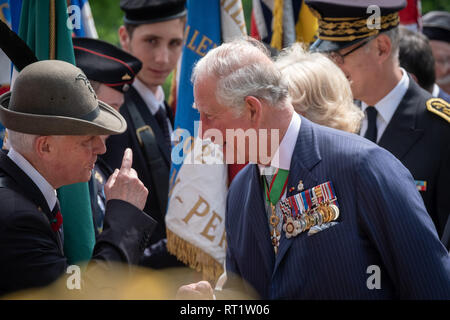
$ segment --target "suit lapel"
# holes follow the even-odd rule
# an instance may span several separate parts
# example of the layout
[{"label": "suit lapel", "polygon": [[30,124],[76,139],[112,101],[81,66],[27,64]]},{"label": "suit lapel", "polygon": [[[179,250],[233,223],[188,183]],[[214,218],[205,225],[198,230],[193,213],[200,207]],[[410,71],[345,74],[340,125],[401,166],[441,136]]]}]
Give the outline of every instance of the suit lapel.
[{"label": "suit lapel", "polygon": [[[310,172],[321,160],[319,149],[311,122],[302,117],[300,130],[294,150],[291,161],[288,179],[287,192],[286,196],[289,197],[300,192],[297,189],[299,182],[302,181],[304,190],[314,187],[318,184],[318,179]],[[272,274],[274,275],[280,263],[296,237],[288,239],[285,236],[285,234],[282,230],[280,242],[279,251],[276,257],[275,267]]]},{"label": "suit lapel", "polygon": [[32,180],[11,160],[7,156],[4,152],[0,152],[0,167],[4,173],[10,177],[25,194],[28,198],[34,202],[46,215],[52,213],[42,193]]},{"label": "suit lapel", "polygon": [[270,238],[268,223],[263,195],[263,188],[261,184],[261,179],[258,167],[257,165],[252,164],[250,169],[251,171],[251,176],[248,189],[247,190],[247,207],[245,211],[249,215],[246,218],[246,222],[250,225],[253,235],[256,239],[264,261],[267,278],[271,276],[275,260],[273,247]]},{"label": "suit lapel", "polygon": [[378,143],[382,147],[390,151],[396,157],[401,160],[416,142],[418,140],[424,135],[424,129],[416,129],[416,114],[418,106],[423,99],[418,88],[413,79],[409,78],[409,85],[408,89],[396,110],[392,118]]},{"label": "suit lapel", "polygon": [[142,98],[136,90],[131,86],[127,93],[135,104],[144,122],[149,125],[152,129],[155,135],[156,140],[160,151],[167,164],[170,166],[170,150],[167,149],[165,142],[164,134],[160,128],[158,123],[155,118],[151,113],[148,107]]},{"label": "suit lapel", "polygon": [[[14,181],[18,188],[17,192],[20,192],[32,201],[36,205],[37,209],[45,215],[50,224],[52,219],[51,211],[46,200],[44,196],[40,190],[36,185],[14,162],[9,159],[5,153],[0,152],[0,168],[10,179]],[[63,253],[63,245],[59,233],[52,232],[57,243],[62,253]]]}]

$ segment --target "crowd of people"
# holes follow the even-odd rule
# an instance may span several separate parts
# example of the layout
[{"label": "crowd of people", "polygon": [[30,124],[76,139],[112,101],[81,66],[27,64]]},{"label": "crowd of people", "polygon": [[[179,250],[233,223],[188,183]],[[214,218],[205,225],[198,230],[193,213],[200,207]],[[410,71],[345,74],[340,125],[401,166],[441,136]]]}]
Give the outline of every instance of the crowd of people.
[{"label": "crowd of people", "polygon": [[[450,13],[433,11],[423,17],[423,33],[409,30],[399,25],[398,12],[405,7],[406,1],[305,0],[319,22],[317,40],[309,47],[296,43],[275,55],[259,41],[251,38],[235,39],[210,50],[195,66],[192,72],[195,106],[202,122],[202,138],[207,138],[208,129],[217,129],[227,138],[226,129],[263,130],[280,133],[276,154],[268,164],[244,151],[248,163],[233,180],[228,191],[226,217],[226,283],[217,291],[210,282],[188,279],[173,298],[186,299],[230,298],[237,292],[264,299],[450,299],[450,201],[450,110],[449,99]],[[56,189],[77,182],[89,182],[96,243],[88,269],[109,270],[118,262],[154,269],[164,269],[185,266],[167,251],[165,216],[168,201],[174,116],[161,87],[180,59],[187,12],[184,0],[121,1],[120,6],[124,13],[124,22],[118,31],[121,48],[97,39],[73,38],[76,65],[54,60],[32,62],[20,72],[11,91],[0,96],[0,121],[8,130],[6,149],[0,155],[0,295],[50,284],[64,274],[68,264],[63,251],[64,236]],[[375,29],[366,27],[367,7],[374,4],[380,8],[381,24]],[[373,286],[368,285],[368,270],[374,265],[382,276]],[[271,134],[258,137],[258,144],[270,145]],[[86,281],[95,282],[97,277],[87,275]]]}]

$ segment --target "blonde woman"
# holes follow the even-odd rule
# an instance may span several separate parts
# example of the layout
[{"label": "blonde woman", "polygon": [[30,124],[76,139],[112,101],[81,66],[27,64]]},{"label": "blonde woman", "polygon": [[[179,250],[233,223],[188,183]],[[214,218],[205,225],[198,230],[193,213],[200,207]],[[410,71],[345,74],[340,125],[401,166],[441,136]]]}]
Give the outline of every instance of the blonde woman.
[{"label": "blonde woman", "polygon": [[319,124],[346,131],[356,133],[359,131],[361,122],[364,116],[363,112],[353,103],[353,98],[349,82],[342,71],[333,62],[323,55],[319,53],[310,53],[306,51],[297,43],[286,49],[277,57],[276,64],[289,84],[289,92],[292,98],[292,103],[297,113],[301,114],[310,120]]}]

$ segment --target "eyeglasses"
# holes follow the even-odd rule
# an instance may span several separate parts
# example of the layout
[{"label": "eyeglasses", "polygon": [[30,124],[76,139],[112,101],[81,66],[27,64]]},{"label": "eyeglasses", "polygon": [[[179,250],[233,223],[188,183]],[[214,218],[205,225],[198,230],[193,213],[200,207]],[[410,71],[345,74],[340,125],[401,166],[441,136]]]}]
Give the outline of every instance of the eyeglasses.
[{"label": "eyeglasses", "polygon": [[344,64],[344,58],[355,51],[359,49],[365,45],[373,39],[374,38],[367,38],[367,39],[359,43],[359,45],[358,45],[351,50],[343,54],[342,54],[337,51],[333,51],[326,53],[327,57],[331,60],[335,62],[337,64]]}]

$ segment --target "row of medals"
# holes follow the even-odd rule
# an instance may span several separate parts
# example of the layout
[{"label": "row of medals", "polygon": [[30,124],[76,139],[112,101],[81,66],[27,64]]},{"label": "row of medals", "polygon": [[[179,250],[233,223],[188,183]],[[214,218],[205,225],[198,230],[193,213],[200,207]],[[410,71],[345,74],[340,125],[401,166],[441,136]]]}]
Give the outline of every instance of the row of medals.
[{"label": "row of medals", "polygon": [[[333,203],[334,199],[325,203],[319,204],[298,216],[294,217],[290,209],[285,206],[280,205],[284,220],[285,221],[282,228],[285,233],[286,238],[294,237],[303,232],[308,230],[314,226],[320,226],[326,223],[337,220],[339,216],[339,208]],[[270,218],[270,224],[272,225],[273,229],[271,237],[273,246],[278,247],[280,236],[279,232],[276,229],[280,219],[275,213],[275,206],[272,209],[272,214]]]}]

